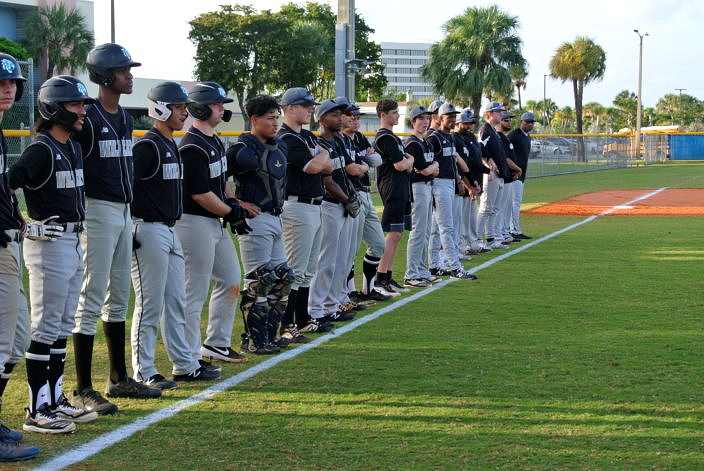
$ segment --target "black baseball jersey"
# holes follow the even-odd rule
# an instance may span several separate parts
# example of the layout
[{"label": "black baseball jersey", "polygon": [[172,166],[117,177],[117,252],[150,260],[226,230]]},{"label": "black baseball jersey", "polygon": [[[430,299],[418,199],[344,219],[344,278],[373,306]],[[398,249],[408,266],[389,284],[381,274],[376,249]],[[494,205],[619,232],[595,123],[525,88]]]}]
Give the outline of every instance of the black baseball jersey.
[{"label": "black baseball jersey", "polygon": [[[413,156],[414,160],[414,170],[422,171],[434,162],[434,153],[432,148],[428,142],[424,139],[411,135],[404,142],[405,152]],[[414,171],[411,175],[411,182],[424,182],[433,181],[434,176],[424,176]]]},{"label": "black baseball jersey", "polygon": [[174,221],[180,219],[183,209],[183,192],[182,187],[183,169],[179,151],[174,141],[163,136],[156,128],[152,128],[133,147],[135,170],[134,199],[131,204],[131,215],[149,222],[159,222]]},{"label": "black baseball jersey", "polygon": [[455,180],[457,173],[457,169],[455,159],[456,147],[455,149],[454,139],[451,134],[447,134],[439,130],[436,130],[426,138],[433,150],[435,157],[435,161],[439,162],[439,175],[435,178],[451,179]]},{"label": "black baseball jersey", "polygon": [[[348,154],[352,163],[359,164],[363,161],[358,157],[356,147],[353,139],[341,132],[339,135]],[[352,185],[355,190],[359,190],[363,185],[361,177],[353,175],[347,174],[347,176]]]},{"label": "black baseball jersey", "polygon": [[406,171],[397,171],[394,164],[402,161],[405,157],[405,151],[402,141],[390,130],[382,128],[377,131],[374,143],[374,148],[382,156],[382,163],[377,169],[377,187],[381,196],[384,201],[394,200],[407,201],[411,201],[410,178],[410,174]]},{"label": "black baseball jersey", "polygon": [[531,143],[531,138],[529,134],[524,131],[519,127],[511,132],[508,137],[514,148],[514,156],[515,158],[514,163],[520,167],[522,171],[522,174],[520,178],[521,181],[525,181],[527,170],[528,161],[530,153]]},{"label": "black baseball jersey", "polygon": [[276,215],[280,214],[285,196],[285,178],[287,165],[286,156],[286,144],[278,139],[270,139],[263,143],[250,133],[245,133],[239,136],[238,143],[230,147],[227,152],[228,162],[228,173],[233,176],[237,184],[236,195],[241,200],[256,204],[262,211],[272,213]]},{"label": "black baseball jersey", "polygon": [[455,143],[457,152],[460,157],[469,168],[468,172],[464,173],[464,176],[471,182],[477,181],[477,179],[471,168],[469,163],[470,159],[470,150],[467,145],[461,134],[457,133],[452,133]]},{"label": "black baseball jersey", "polygon": [[0,130],[0,230],[16,229],[20,229],[20,222],[17,216],[11,197],[7,171],[7,144],[1,128]]},{"label": "black baseball jersey", "polygon": [[218,218],[220,217],[207,210],[194,201],[191,195],[207,193],[211,191],[222,201],[226,200],[225,191],[227,175],[227,160],[224,146],[217,136],[207,136],[195,127],[191,127],[180,141],[179,149],[183,165],[183,213]]},{"label": "black baseball jersey", "polygon": [[482,155],[484,159],[489,159],[493,160],[497,167],[498,172],[498,176],[506,180],[511,180],[512,175],[506,161],[507,157],[499,136],[496,130],[487,122],[484,125],[480,131],[479,137],[482,147]]},{"label": "black baseball jersey", "polygon": [[285,143],[288,148],[286,158],[287,162],[286,177],[286,197],[291,195],[312,198],[319,198],[323,196],[324,192],[322,180],[320,174],[308,174],[304,170],[313,158],[317,155],[318,139],[313,133],[305,129],[301,129],[300,133],[296,132],[284,123],[277,133],[277,137]]},{"label": "black baseball jersey", "polygon": [[477,140],[476,136],[473,133],[469,132],[462,136],[463,139],[468,152],[468,165],[477,182],[481,187],[483,184],[483,180],[482,175],[490,173],[490,169],[482,162],[482,152],[481,145]]},{"label": "black baseball jersey", "polygon": [[99,102],[86,106],[87,114],[83,128],[76,137],[82,148],[84,157],[85,185],[85,192],[88,197],[114,202],[130,203],[133,198],[133,184],[134,180],[133,169],[132,142],[133,119],[122,107],[118,107],[118,112],[114,114],[108,113]]},{"label": "black baseball jersey", "polygon": [[[360,131],[355,131],[354,135],[352,139],[356,151],[357,163],[360,163],[364,161],[363,157],[367,155],[367,150],[372,146],[368,139]],[[367,172],[363,175],[358,177],[360,181],[361,185],[369,187],[371,183],[369,172]]]},{"label": "black baseball jersey", "polygon": [[[333,164],[333,170],[331,174],[332,178],[340,187],[344,193],[348,196],[354,193],[352,185],[345,170],[345,166],[353,162],[345,149],[344,143],[339,135],[335,134],[333,142],[326,140],[322,135],[318,136],[318,141],[321,147],[325,148],[330,154]],[[327,201],[339,203],[341,202],[326,191],[324,198]]]},{"label": "black baseball jersey", "polygon": [[25,150],[18,161],[11,167],[9,180],[11,189],[23,188],[29,216],[35,220],[43,220],[54,217],[57,221],[62,223],[83,221],[85,216],[83,158],[80,145],[71,139],[64,144],[55,140],[49,133],[40,133]]},{"label": "black baseball jersey", "polygon": [[[503,133],[496,133],[498,134],[505,152],[507,158],[509,158],[513,161],[515,158],[513,148],[513,146],[507,136]],[[513,173],[509,168],[508,173],[509,177],[503,177],[505,182],[509,183],[513,181]],[[507,166],[508,169],[508,163]]]}]

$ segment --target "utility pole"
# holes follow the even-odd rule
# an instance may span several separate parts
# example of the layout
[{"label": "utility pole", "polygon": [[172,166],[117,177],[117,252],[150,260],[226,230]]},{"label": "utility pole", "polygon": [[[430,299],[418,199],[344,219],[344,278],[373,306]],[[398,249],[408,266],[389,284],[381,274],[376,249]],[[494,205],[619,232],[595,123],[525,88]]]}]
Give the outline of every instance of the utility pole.
[{"label": "utility pole", "polygon": [[336,96],[346,96],[350,101],[354,101],[355,81],[355,69],[350,61],[353,61],[355,56],[355,4],[354,0],[338,0],[337,21],[335,31],[335,90]]},{"label": "utility pole", "polygon": [[111,42],[115,44],[115,21],[114,4],[114,0],[111,0]]},{"label": "utility pole", "polygon": [[640,157],[641,145],[640,147],[641,137],[642,104],[642,62],[643,42],[643,38],[649,34],[647,33],[641,34],[637,28],[633,30],[639,37],[639,60],[638,83],[637,115],[635,149],[635,156],[636,158]]},{"label": "utility pole", "polygon": [[548,75],[544,73],[544,80],[543,109],[544,117],[546,121],[546,124],[549,128],[549,113],[547,109],[546,90],[546,80]]}]

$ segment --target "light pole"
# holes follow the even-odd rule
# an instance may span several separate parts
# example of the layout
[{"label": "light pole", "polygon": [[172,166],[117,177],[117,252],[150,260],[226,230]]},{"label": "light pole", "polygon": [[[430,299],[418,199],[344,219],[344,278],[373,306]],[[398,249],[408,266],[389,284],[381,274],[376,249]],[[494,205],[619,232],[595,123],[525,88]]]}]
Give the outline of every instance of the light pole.
[{"label": "light pole", "polygon": [[549,128],[549,120],[548,116],[549,116],[547,109],[546,92],[546,79],[548,75],[544,73],[544,90],[543,109],[544,117],[546,121],[546,124]]},{"label": "light pole", "polygon": [[635,154],[636,157],[640,157],[641,128],[642,110],[642,60],[643,42],[643,38],[649,34],[647,33],[641,34],[637,28],[633,30],[639,37],[639,61],[638,84],[637,114],[636,132],[635,147],[636,147]]},{"label": "light pole", "polygon": [[675,88],[675,90],[679,92],[679,101],[680,113],[682,113],[682,92],[687,90],[688,89],[680,88]]},{"label": "light pole", "polygon": [[115,21],[114,4],[114,0],[111,0],[111,42],[115,44]]}]

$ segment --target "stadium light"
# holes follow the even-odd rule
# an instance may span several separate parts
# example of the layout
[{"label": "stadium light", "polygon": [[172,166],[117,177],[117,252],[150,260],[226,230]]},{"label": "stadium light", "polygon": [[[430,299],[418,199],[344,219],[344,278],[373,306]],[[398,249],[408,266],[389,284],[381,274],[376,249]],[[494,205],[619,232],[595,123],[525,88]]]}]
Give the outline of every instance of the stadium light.
[{"label": "stadium light", "polygon": [[640,157],[641,126],[642,114],[642,62],[643,42],[643,38],[649,34],[647,33],[641,34],[637,28],[633,30],[639,37],[639,60],[638,83],[637,112],[637,118],[636,129],[635,156]]}]

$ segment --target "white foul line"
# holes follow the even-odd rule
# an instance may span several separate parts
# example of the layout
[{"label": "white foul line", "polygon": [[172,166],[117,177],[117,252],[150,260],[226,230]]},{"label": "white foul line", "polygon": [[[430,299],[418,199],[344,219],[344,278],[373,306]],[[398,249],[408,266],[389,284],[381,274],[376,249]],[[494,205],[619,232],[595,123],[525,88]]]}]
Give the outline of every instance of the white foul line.
[{"label": "white foul line", "polygon": [[[272,357],[248,369],[215,384],[185,399],[153,412],[132,422],[100,436],[35,468],[34,471],[50,471],[59,470],[84,460],[152,425],[175,415],[181,411],[212,398],[219,393],[231,388],[248,379],[284,361],[288,360],[374,320],[383,315],[431,293],[453,282],[460,281],[455,279],[447,279],[428,288],[404,298],[318,338]],[[540,243],[615,211],[618,206],[629,205],[656,195],[667,189],[664,187],[654,191],[590,217],[514,249],[473,268],[471,272],[477,272]]]}]

